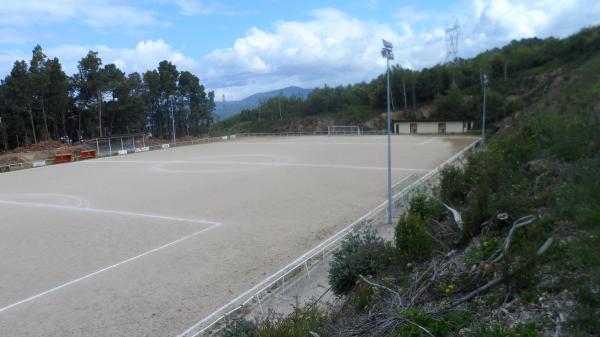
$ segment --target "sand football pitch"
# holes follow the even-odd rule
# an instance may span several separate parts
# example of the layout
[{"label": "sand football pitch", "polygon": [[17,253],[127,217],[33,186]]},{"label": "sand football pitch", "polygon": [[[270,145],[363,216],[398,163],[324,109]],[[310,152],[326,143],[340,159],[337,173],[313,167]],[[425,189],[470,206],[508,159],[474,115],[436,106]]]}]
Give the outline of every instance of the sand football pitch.
[{"label": "sand football pitch", "polygon": [[[218,143],[190,146],[0,174],[0,336],[175,336],[382,202],[386,195],[386,138],[382,136],[308,136],[277,138],[246,138]],[[393,181],[425,174],[474,141],[471,137],[393,136]]]}]

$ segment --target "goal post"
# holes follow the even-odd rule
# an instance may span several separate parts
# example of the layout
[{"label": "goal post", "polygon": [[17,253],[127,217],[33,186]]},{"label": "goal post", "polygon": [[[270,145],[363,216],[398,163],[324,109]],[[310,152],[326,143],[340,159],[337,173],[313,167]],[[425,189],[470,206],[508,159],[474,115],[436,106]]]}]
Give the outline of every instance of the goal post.
[{"label": "goal post", "polygon": [[328,134],[329,136],[336,135],[361,135],[362,131],[360,126],[328,126]]}]

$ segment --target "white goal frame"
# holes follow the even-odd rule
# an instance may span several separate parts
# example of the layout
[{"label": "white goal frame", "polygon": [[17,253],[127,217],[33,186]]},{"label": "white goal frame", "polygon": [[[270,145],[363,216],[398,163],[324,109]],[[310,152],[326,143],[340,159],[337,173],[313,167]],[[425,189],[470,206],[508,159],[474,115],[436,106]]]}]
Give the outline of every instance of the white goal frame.
[{"label": "white goal frame", "polygon": [[327,127],[328,131],[328,135],[330,136],[338,134],[347,135],[361,135],[362,131],[360,126],[337,126],[333,125],[335,126],[329,126]]}]

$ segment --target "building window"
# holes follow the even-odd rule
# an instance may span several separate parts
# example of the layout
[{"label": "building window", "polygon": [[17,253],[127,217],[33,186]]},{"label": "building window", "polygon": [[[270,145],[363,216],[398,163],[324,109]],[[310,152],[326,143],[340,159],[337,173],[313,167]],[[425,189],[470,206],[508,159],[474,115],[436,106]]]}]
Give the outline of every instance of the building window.
[{"label": "building window", "polygon": [[410,133],[413,134],[417,134],[418,130],[417,127],[417,123],[411,123],[410,126]]},{"label": "building window", "polygon": [[443,134],[447,133],[446,132],[446,123],[438,123],[438,133]]}]

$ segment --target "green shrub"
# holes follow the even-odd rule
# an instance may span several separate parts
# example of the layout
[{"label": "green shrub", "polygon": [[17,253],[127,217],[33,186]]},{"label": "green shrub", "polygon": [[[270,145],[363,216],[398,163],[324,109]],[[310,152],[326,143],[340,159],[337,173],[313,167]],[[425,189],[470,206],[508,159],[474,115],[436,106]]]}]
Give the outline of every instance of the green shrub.
[{"label": "green shrub", "polygon": [[417,214],[409,212],[403,215],[400,219],[395,230],[395,242],[400,256],[404,262],[418,262],[426,260],[430,258],[432,254],[433,244],[433,239],[427,231],[427,221]]},{"label": "green shrub", "polygon": [[271,316],[259,322],[259,337],[304,337],[311,336],[310,332],[318,333],[320,336],[326,336],[319,332],[325,329],[327,319],[327,315],[320,311],[314,305],[307,305],[304,309],[294,308],[293,312],[286,316]]},{"label": "green shrub", "polygon": [[409,212],[415,214],[419,215],[422,219],[439,219],[442,210],[439,202],[429,197],[425,193],[420,193],[413,196],[410,201]]},{"label": "green shrub", "polygon": [[333,292],[338,295],[346,293],[353,288],[360,275],[374,275],[383,270],[396,261],[396,253],[392,245],[386,242],[372,232],[368,232],[362,235],[356,234],[352,234],[342,242],[341,247],[334,255],[328,277]]},{"label": "green shrub", "polygon": [[416,309],[407,309],[399,312],[398,315],[406,320],[395,332],[392,336],[399,337],[415,337],[428,336],[417,324],[426,329],[433,335],[437,337],[451,336],[456,335],[459,330],[470,325],[474,319],[473,315],[467,312],[449,312],[441,314],[439,317],[435,317],[428,313],[423,312]]},{"label": "green shrub", "polygon": [[237,319],[233,321],[228,323],[224,329],[220,336],[223,337],[259,337],[259,331],[255,324],[247,320],[243,319]]},{"label": "green shrub", "polygon": [[452,205],[460,205],[464,200],[468,191],[468,187],[466,183],[466,178],[463,171],[460,168],[452,166],[448,166],[442,169],[440,177],[440,196],[441,200]]},{"label": "green shrub", "polygon": [[520,324],[513,329],[504,328],[498,325],[494,325],[490,328],[491,327],[486,327],[482,328],[479,332],[472,334],[473,337],[533,337],[538,337],[537,329],[535,324],[530,324],[526,325],[524,324]]}]

